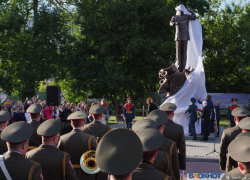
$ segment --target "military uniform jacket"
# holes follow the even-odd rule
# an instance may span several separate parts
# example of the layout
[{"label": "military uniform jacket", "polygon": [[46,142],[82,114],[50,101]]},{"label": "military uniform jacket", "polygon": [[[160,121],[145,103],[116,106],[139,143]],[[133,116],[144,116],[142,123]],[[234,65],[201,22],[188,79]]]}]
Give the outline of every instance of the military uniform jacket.
[{"label": "military uniform jacket", "polygon": [[44,180],[60,180],[64,179],[69,180],[77,180],[76,174],[71,163],[70,159],[69,154],[66,153],[57,149],[55,146],[51,145],[46,145],[42,144],[37,148],[30,151],[26,153],[26,158],[39,163],[42,167],[43,177],[44,175]]},{"label": "military uniform jacket", "polygon": [[240,106],[236,105],[231,105],[230,107],[229,105],[228,114],[228,120],[234,121],[234,116],[231,114],[233,110],[234,109]]},{"label": "military uniform jacket", "polygon": [[224,179],[236,180],[240,179],[240,180],[244,178],[244,176],[241,172],[239,168],[238,167],[234,169],[227,173],[228,174],[224,175],[228,177]]},{"label": "military uniform jacket", "polygon": [[[241,128],[237,125],[236,126],[224,130],[221,138],[220,149],[219,156],[220,154],[220,169],[224,171],[225,171],[226,167],[227,155],[227,149],[229,145],[236,137],[236,136],[242,132]],[[230,164],[229,166],[231,168],[232,168]],[[233,160],[231,161],[230,159],[231,163]]]},{"label": "military uniform jacket", "polygon": [[[40,122],[35,120],[32,120],[28,123],[31,124],[33,128],[33,132],[29,140],[29,146],[32,146],[37,147],[41,145],[42,144],[42,140],[41,135],[40,137],[37,133],[37,130],[40,125]],[[33,148],[27,147],[29,148],[27,149],[35,149]]]},{"label": "military uniform jacket", "polygon": [[134,119],[135,117],[135,106],[132,104],[125,104],[123,109],[123,113],[126,119]]},{"label": "military uniform jacket", "polygon": [[190,121],[193,120],[191,121],[196,121],[197,120],[197,116],[196,112],[197,106],[193,104],[191,105],[189,105],[187,110],[185,111],[185,115],[188,111],[189,113]]},{"label": "military uniform jacket", "polygon": [[138,166],[135,171],[133,171],[132,175],[132,179],[135,180],[172,180],[171,177],[170,177],[163,173],[155,169],[153,165],[149,162],[148,163],[142,162]]},{"label": "military uniform jacket", "polygon": [[179,165],[180,169],[185,170],[186,170],[186,148],[184,135],[183,126],[180,125],[175,123],[171,120],[167,120],[169,121],[165,124],[165,128],[163,133],[165,137],[175,142],[177,147],[178,153]]},{"label": "military uniform jacket", "polygon": [[190,40],[189,31],[189,21],[191,20],[195,20],[196,18],[197,17],[193,15],[189,15],[185,14],[183,15],[177,15],[173,16],[170,22],[170,24],[172,24],[178,22],[178,25],[176,25],[176,28],[175,41],[185,41]]},{"label": "military uniform jacket", "polygon": [[58,144],[58,149],[59,149],[66,152],[70,155],[71,160],[73,164],[73,166],[77,175],[78,179],[83,179],[94,180],[94,175],[88,174],[83,171],[80,166],[80,159],[82,155],[86,152],[90,150],[96,150],[96,138],[90,135],[85,133],[80,129],[73,129],[71,132],[60,137],[60,140]]},{"label": "military uniform jacket", "polygon": [[7,148],[6,141],[2,140],[1,137],[2,130],[0,130],[0,154],[4,154],[7,150]]},{"label": "military uniform jacket", "polygon": [[165,137],[164,136],[163,142],[160,148],[160,150],[167,152],[169,154],[171,162],[172,162],[172,167],[174,174],[176,180],[179,180],[180,179],[180,175],[179,170],[180,169],[179,164],[178,156],[177,151],[176,143],[169,139]]},{"label": "military uniform jacket", "polygon": [[[12,179],[13,180],[41,180],[43,179],[42,170],[41,166],[37,163],[24,158],[24,157],[21,153],[10,151],[9,151],[5,154],[4,158],[4,162],[7,169]],[[0,179],[2,180],[6,180],[6,178],[0,167]]]},{"label": "military uniform jacket", "polygon": [[232,159],[230,155],[230,154],[227,155],[226,166],[226,173],[227,173],[235,168],[239,167],[238,166],[238,162]]},{"label": "military uniform jacket", "polygon": [[83,132],[91,135],[94,135],[96,138],[99,137],[98,141],[100,141],[101,137],[109,131],[112,129],[108,126],[103,124],[99,121],[94,121],[86,125],[85,126]]},{"label": "military uniform jacket", "polygon": [[157,154],[155,161],[154,161],[153,165],[155,168],[157,170],[165,174],[166,174],[172,178],[172,180],[175,180],[174,171],[173,173],[172,165],[170,157],[168,153],[161,150],[159,150],[158,149]]}]

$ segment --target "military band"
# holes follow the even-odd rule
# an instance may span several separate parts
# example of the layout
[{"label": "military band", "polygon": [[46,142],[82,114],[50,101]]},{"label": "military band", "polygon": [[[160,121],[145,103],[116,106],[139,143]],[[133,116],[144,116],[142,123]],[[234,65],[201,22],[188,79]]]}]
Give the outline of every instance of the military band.
[{"label": "military band", "polygon": [[49,119],[51,120],[46,121],[39,126],[36,133],[42,137],[42,143],[38,148],[31,150],[30,151],[26,153],[26,158],[33,161],[38,163],[42,166],[42,170],[44,179],[50,180],[60,180],[64,179],[69,180],[77,180],[76,172],[74,171],[70,158],[69,154],[60,150],[56,148],[58,141],[59,136],[59,132],[61,128],[61,124],[58,120],[54,119]]},{"label": "military band", "polygon": [[14,180],[43,180],[42,167],[36,162],[26,159],[25,156],[26,153],[28,148],[29,139],[33,133],[33,129],[31,125],[25,122],[17,122],[13,124],[12,124],[5,128],[1,134],[1,138],[7,142],[8,151],[2,156],[1,157],[0,161],[1,166],[0,171],[0,178],[1,180],[10,179],[10,178]]},{"label": "military band", "polygon": [[1,134],[3,130],[7,127],[7,121],[8,121],[10,117],[10,113],[6,111],[0,111],[0,154],[4,154],[7,150],[7,148],[6,141],[1,138]]},{"label": "military band", "polygon": [[96,139],[93,135],[87,134],[83,132],[85,119],[88,117],[87,113],[83,111],[77,111],[68,116],[68,120],[71,120],[71,124],[73,128],[71,132],[60,137],[60,140],[58,144],[58,149],[59,149],[66,152],[70,155],[71,161],[77,175],[78,179],[85,179],[94,180],[95,178],[93,174],[89,174],[83,171],[80,166],[79,162],[81,162],[79,160],[84,153],[90,150],[96,150]]},{"label": "military band", "polygon": [[[78,111],[71,114],[68,118],[73,129],[70,133],[58,137],[61,129],[61,123],[55,119],[51,119],[40,124],[39,120],[40,116],[41,106],[38,104],[31,105],[28,110],[32,119],[30,123],[22,122],[17,122],[8,126],[7,123],[10,117],[9,111],[0,111],[0,149],[2,156],[0,156],[0,179],[26,179],[30,180],[43,179],[64,179],[68,180],[83,179],[95,180],[120,179],[127,179],[131,180],[144,179],[181,180],[179,170],[186,170],[186,151],[183,127],[173,122],[174,112],[177,108],[175,104],[167,103],[161,106],[159,110],[155,110],[149,113],[146,119],[142,119],[134,123],[131,130],[121,128],[112,130],[108,126],[101,123],[102,114],[105,110],[104,106],[98,104],[94,105],[89,109],[94,121],[85,126],[85,119],[89,116],[83,111]],[[235,147],[240,145],[246,150],[250,149],[249,143],[242,142],[250,142],[250,121],[249,112],[246,108],[238,107],[233,109],[231,113],[237,126],[223,130],[220,148],[220,168],[228,173],[230,180],[234,174],[244,177],[250,177],[250,168],[247,166],[250,159],[244,158],[247,154],[245,150],[240,156],[236,151]],[[88,153],[94,157],[89,165],[88,158],[84,156]],[[92,162],[98,166],[91,168]],[[16,170],[20,171],[17,176]]]},{"label": "military band", "polygon": [[[173,170],[172,165],[172,161],[168,152],[165,152],[159,149],[158,148],[157,153],[154,163],[153,161],[153,165],[155,168],[156,169],[161,172],[168,175],[169,176],[173,179],[176,179]],[[150,119],[143,119],[138,121],[132,126],[132,130],[137,133],[143,130],[148,129],[152,129],[157,130],[157,126],[156,122]]]},{"label": "military band", "polygon": [[42,137],[37,134],[37,130],[40,125],[41,114],[40,114],[42,110],[42,106],[39,104],[33,104],[27,109],[27,113],[29,113],[32,121],[28,122],[33,128],[33,132],[29,140],[29,146],[28,148],[29,150],[34,149],[41,145],[42,143]]},{"label": "military band", "polygon": [[234,121],[236,125],[236,126],[224,130],[221,139],[219,157],[220,155],[220,169],[227,172],[231,171],[233,168],[237,167],[237,163],[235,163],[233,159],[229,156],[227,154],[228,147],[230,143],[234,140],[236,136],[242,132],[242,130],[239,126],[239,122],[247,116],[249,115],[249,111],[246,109],[242,107],[237,107],[239,108],[235,108],[232,112],[233,117],[234,115]]},{"label": "military band", "polygon": [[186,147],[184,133],[183,126],[180,125],[173,122],[174,112],[177,108],[177,107],[175,104],[171,103],[164,103],[160,108],[160,110],[164,111],[168,116],[168,120],[165,124],[165,128],[163,133],[165,137],[175,142],[177,147],[178,156],[179,162],[179,166],[181,170],[186,170]]},{"label": "military band", "polygon": [[160,151],[161,150],[168,153],[170,157],[170,159],[172,163],[172,167],[174,174],[176,180],[180,180],[180,175],[179,171],[180,167],[179,166],[179,162],[178,158],[177,151],[176,143],[169,139],[165,137],[164,137],[163,133],[165,128],[165,124],[167,123],[168,119],[168,115],[164,112],[160,110],[155,110],[151,112],[150,112],[147,117],[149,119],[151,119],[156,122],[157,126],[157,130],[161,133],[163,137],[163,141],[160,147]]}]

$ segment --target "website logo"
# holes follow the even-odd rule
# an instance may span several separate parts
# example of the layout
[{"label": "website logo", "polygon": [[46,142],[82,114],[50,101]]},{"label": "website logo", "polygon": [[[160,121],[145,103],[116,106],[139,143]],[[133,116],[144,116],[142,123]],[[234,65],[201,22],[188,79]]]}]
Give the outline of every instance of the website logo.
[{"label": "website logo", "polygon": [[190,180],[200,179],[201,180],[221,180],[225,174],[226,173],[188,173],[187,175],[187,179]]}]

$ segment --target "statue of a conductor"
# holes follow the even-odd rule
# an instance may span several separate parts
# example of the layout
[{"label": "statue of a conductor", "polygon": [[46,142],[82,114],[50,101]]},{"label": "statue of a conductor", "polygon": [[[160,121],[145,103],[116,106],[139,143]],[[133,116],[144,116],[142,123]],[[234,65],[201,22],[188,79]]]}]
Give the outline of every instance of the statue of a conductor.
[{"label": "statue of a conductor", "polygon": [[176,57],[178,66],[178,70],[179,72],[183,72],[185,68],[187,59],[187,44],[190,39],[189,32],[189,21],[195,20],[196,18],[195,14],[191,12],[192,11],[186,9],[184,5],[180,5],[175,8],[177,12],[175,16],[173,16],[170,22],[170,26],[176,26],[176,32],[175,36],[176,46]]}]

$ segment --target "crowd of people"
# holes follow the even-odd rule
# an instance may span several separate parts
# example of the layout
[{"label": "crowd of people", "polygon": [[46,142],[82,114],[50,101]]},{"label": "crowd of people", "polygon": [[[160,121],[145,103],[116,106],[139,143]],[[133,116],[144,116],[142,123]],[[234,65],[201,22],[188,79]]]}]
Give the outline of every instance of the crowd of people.
[{"label": "crowd of people", "polygon": [[[22,107],[20,102],[14,102],[10,105],[11,100],[4,102],[5,106],[0,113],[0,155],[0,179],[30,180],[45,179],[60,179],[115,180],[180,180],[182,177],[182,170],[186,170],[186,148],[183,127],[173,121],[177,106],[172,103],[166,103],[158,107],[154,105],[151,97],[146,101],[152,106],[148,108],[147,117],[137,121],[132,125],[131,123],[135,116],[135,107],[132,103],[132,98],[128,95],[126,105],[121,104],[118,113],[127,124],[127,128],[116,128],[111,130],[106,121],[102,122],[104,118],[108,117],[107,101],[103,100],[99,103],[93,103],[89,109],[85,102],[79,102],[76,106],[66,102],[62,103],[61,108],[54,109],[36,99],[32,102],[27,100],[23,105],[26,109],[15,108],[16,106]],[[234,117],[235,126],[224,130],[222,137],[220,151],[220,161],[221,169],[227,171],[229,175],[229,179],[235,175],[239,177],[248,177],[248,173],[250,173],[249,158],[250,147],[249,143],[250,137],[250,124],[249,111],[241,106],[233,109],[230,105],[230,115]],[[200,115],[204,118],[203,128],[209,124],[211,109],[208,109],[208,100],[201,102],[203,106],[200,114],[195,103],[196,99],[192,98],[191,103],[186,112],[190,113],[190,119]],[[14,118],[15,113],[24,113],[28,113],[30,120],[18,120]],[[69,123],[71,129],[67,134],[61,131],[64,126],[65,129]],[[213,108],[215,115],[219,101]],[[85,153],[93,152],[92,156],[86,157]],[[42,120],[42,116],[54,119]],[[57,113],[60,118],[56,119],[53,118]],[[243,147],[239,149],[240,155],[237,151],[239,146]],[[63,118],[60,114],[67,113]],[[92,118],[89,123],[85,120]],[[10,123],[11,118],[15,119]],[[10,111],[14,115],[11,117]],[[203,133],[208,130],[203,129]],[[195,115],[190,112],[194,111]],[[191,126],[192,120],[189,121]],[[228,149],[229,155],[226,154]]]},{"label": "crowd of people", "polygon": [[93,121],[91,114],[89,114],[89,108],[96,104],[100,104],[104,106],[105,108],[105,112],[103,113],[103,117],[101,122],[104,124],[108,124],[109,119],[111,114],[111,109],[108,103],[105,99],[100,100],[102,101],[89,102],[89,106],[86,102],[87,101],[82,101],[74,103],[66,102],[64,99],[61,104],[58,106],[53,107],[46,104],[46,100],[43,100],[43,101],[39,99],[39,95],[38,95],[31,98],[33,100],[31,100],[27,97],[24,103],[23,102],[9,99],[5,99],[1,104],[2,104],[0,107],[0,111],[7,111],[10,113],[11,117],[9,124],[10,124],[14,122],[24,121],[29,122],[31,119],[27,110],[32,104],[39,104],[42,106],[42,110],[40,113],[41,117],[40,122],[43,122],[49,119],[57,119],[61,122],[63,127],[67,126],[69,124],[67,120],[67,117],[72,113],[76,111],[82,111],[86,112],[89,116],[88,116],[85,121],[85,125]]}]

